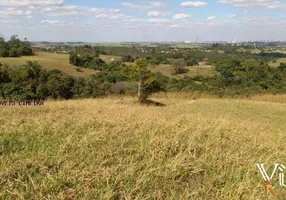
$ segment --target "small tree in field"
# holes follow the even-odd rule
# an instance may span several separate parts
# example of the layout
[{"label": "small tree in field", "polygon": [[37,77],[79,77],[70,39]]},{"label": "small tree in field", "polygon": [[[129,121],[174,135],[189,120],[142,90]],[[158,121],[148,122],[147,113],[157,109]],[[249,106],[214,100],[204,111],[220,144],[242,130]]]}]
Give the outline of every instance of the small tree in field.
[{"label": "small tree in field", "polygon": [[175,74],[183,74],[187,72],[188,70],[184,68],[186,65],[185,61],[182,59],[177,59],[173,61],[172,66],[174,70]]},{"label": "small tree in field", "polygon": [[146,100],[147,98],[147,96],[146,95],[142,93],[142,86],[144,81],[150,76],[150,72],[147,68],[148,65],[146,60],[142,59],[137,59],[135,62],[134,71],[135,79],[137,79],[136,82],[137,80],[138,87],[137,91],[138,99],[140,102]]},{"label": "small tree in field", "polygon": [[157,75],[151,73],[148,69],[148,63],[146,59],[137,59],[135,62],[135,66],[133,66],[134,77],[137,83],[138,87],[137,91],[138,95],[138,101],[142,103],[146,101],[149,96],[153,93],[163,91],[165,90],[165,80],[161,77]]}]

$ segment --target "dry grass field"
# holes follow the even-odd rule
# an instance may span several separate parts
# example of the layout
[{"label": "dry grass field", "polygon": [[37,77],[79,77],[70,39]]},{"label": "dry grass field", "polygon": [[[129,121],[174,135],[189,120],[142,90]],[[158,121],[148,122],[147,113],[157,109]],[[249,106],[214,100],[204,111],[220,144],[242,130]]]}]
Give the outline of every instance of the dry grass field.
[{"label": "dry grass field", "polygon": [[109,64],[110,63],[114,61],[118,61],[122,58],[119,56],[105,55],[100,55],[100,58],[105,61],[105,62]]},{"label": "dry grass field", "polygon": [[254,164],[259,163],[272,164],[276,162],[285,163],[286,127],[286,104],[241,100],[211,99],[200,99],[194,102],[188,99],[162,98],[153,99],[167,104],[165,107],[149,107],[137,104],[132,98],[109,98],[109,99],[58,101],[47,101],[43,107],[17,107],[0,106],[0,129],[0,199],[131,199],[264,199],[261,175]]},{"label": "dry grass field", "polygon": [[279,63],[286,63],[286,58],[279,58],[281,59],[276,59],[278,60],[274,63],[275,62],[271,62],[268,64],[272,67],[277,67],[281,64]]},{"label": "dry grass field", "polygon": [[259,49],[255,49],[250,52],[253,54],[257,54],[261,53],[261,50]]},{"label": "dry grass field", "polygon": [[190,70],[187,73],[179,75],[173,75],[174,71],[174,70],[171,65],[159,65],[151,68],[151,71],[154,72],[159,72],[166,76],[173,77],[177,77],[187,76],[191,77],[200,76],[206,77],[209,76],[213,76],[217,73],[214,68],[214,67],[209,65],[201,66],[197,66],[185,67]]},{"label": "dry grass field", "polygon": [[77,71],[77,67],[73,66],[74,65],[69,64],[69,55],[67,54],[60,54],[50,53],[40,52],[36,52],[36,56],[25,56],[18,58],[6,58],[0,57],[0,62],[4,64],[7,64],[11,66],[19,66],[23,65],[28,61],[37,61],[43,68],[48,70],[57,69],[62,71],[67,74],[77,77],[84,77],[92,74],[96,72],[95,70],[81,68],[81,72]]}]

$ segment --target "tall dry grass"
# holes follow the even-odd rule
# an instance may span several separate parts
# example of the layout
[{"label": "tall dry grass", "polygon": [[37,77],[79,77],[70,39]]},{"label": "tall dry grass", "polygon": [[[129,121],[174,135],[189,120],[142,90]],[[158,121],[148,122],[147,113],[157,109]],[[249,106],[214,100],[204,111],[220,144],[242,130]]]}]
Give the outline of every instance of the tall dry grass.
[{"label": "tall dry grass", "polygon": [[251,95],[246,97],[240,96],[226,96],[222,97],[205,93],[195,92],[173,92],[165,93],[161,92],[152,95],[153,98],[160,98],[179,99],[224,99],[241,100],[260,101],[268,102],[281,103],[286,103],[286,94],[261,94]]},{"label": "tall dry grass", "polygon": [[191,100],[198,99],[221,99],[221,97],[218,97],[218,96],[205,93],[195,92],[167,92],[169,93],[159,92],[161,93],[156,93],[152,95],[152,98],[156,98],[179,99],[187,99]]},{"label": "tall dry grass", "polygon": [[196,101],[173,99],[160,99],[168,106],[162,107],[149,107],[136,104],[132,99],[103,99],[99,100],[49,101],[42,107],[0,107],[1,114],[0,119],[0,194],[2,199],[263,199],[263,189],[261,177],[254,164],[263,162],[270,165],[275,162],[285,163],[286,154],[285,149],[286,141],[285,129],[286,105],[271,103],[230,100],[200,100]]},{"label": "tall dry grass", "polygon": [[248,98],[251,100],[256,101],[274,102],[279,103],[286,103],[286,94],[279,94],[275,95],[271,94],[264,94],[260,95],[254,95]]}]

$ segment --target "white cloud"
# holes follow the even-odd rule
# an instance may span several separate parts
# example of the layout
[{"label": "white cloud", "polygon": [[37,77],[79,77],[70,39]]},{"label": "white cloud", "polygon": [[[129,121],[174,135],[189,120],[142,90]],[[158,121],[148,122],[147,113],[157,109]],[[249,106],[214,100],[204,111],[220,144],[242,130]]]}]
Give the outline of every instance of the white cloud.
[{"label": "white cloud", "polygon": [[189,1],[185,2],[182,2],[180,5],[184,7],[188,7],[195,8],[199,7],[200,8],[207,6],[208,4],[207,2],[197,1],[193,2],[195,1]]},{"label": "white cloud", "polygon": [[122,19],[126,17],[125,15],[121,14],[104,13],[102,13],[95,15],[95,18],[98,19],[111,19],[109,20],[114,19]]},{"label": "white cloud", "polygon": [[60,6],[64,4],[64,0],[0,0],[0,6],[18,7],[38,6]]},{"label": "white cloud", "polygon": [[40,23],[41,27],[61,27],[82,28],[94,28],[99,27],[103,28],[109,26],[108,24],[104,24],[100,26],[91,22],[67,22],[60,20],[42,20]]},{"label": "white cloud", "polygon": [[154,17],[167,16],[167,13],[163,13],[159,11],[150,11],[146,14],[150,17]]},{"label": "white cloud", "polygon": [[65,21],[53,20],[43,20],[39,23],[44,24],[49,24],[53,25],[58,24],[63,24],[64,22]]},{"label": "white cloud", "polygon": [[165,8],[166,6],[166,4],[162,2],[158,1],[151,1],[148,3],[154,7],[159,8]]},{"label": "white cloud", "polygon": [[3,10],[5,11],[0,11],[0,16],[3,17],[22,16],[24,15],[24,12],[20,10]]},{"label": "white cloud", "polygon": [[59,6],[51,7],[47,7],[43,8],[40,14],[47,16],[56,17],[64,17],[91,18],[93,17],[97,19],[123,19],[129,16],[120,13],[120,9],[116,9],[112,8],[113,9],[101,8],[91,8],[83,6],[76,6],[72,5],[70,6],[65,6],[57,7]]},{"label": "white cloud", "polygon": [[173,17],[174,20],[181,20],[190,18],[192,16],[182,13],[177,13],[179,14],[175,14]]},{"label": "white cloud", "polygon": [[167,19],[149,19],[149,22],[153,23],[157,23],[161,24],[168,23],[171,21]]},{"label": "white cloud", "polygon": [[155,8],[157,9],[161,9],[166,7],[167,5],[165,3],[158,1],[149,1],[148,4],[135,4],[131,2],[122,2],[121,4],[122,6],[127,8],[130,9],[144,11],[153,11],[151,10]]},{"label": "white cloud", "polygon": [[138,8],[138,6],[130,2],[122,2],[121,5],[128,8],[134,9]]},{"label": "white cloud", "polygon": [[228,18],[236,18],[238,16],[235,14],[232,14],[228,15]]},{"label": "white cloud", "polygon": [[25,17],[30,18],[34,17],[31,15],[33,14],[31,10],[20,10],[16,8],[6,8],[8,9],[0,10],[0,17],[7,17],[5,18],[10,17]]},{"label": "white cloud", "polygon": [[216,20],[216,16],[209,16],[207,19],[207,21],[215,21]]},{"label": "white cloud", "polygon": [[174,24],[169,27],[174,28],[179,28],[183,26],[176,24]]},{"label": "white cloud", "polygon": [[131,9],[136,9],[144,11],[144,10],[148,10],[152,9],[152,6],[144,5],[135,4],[130,2],[123,2],[120,4],[124,7]]},{"label": "white cloud", "polygon": [[281,2],[282,1],[272,0],[218,0],[218,3],[225,4],[231,4],[235,6],[236,7],[246,7],[244,8],[251,7],[263,7],[261,8],[276,10],[281,9],[285,10],[286,8],[286,4]]}]

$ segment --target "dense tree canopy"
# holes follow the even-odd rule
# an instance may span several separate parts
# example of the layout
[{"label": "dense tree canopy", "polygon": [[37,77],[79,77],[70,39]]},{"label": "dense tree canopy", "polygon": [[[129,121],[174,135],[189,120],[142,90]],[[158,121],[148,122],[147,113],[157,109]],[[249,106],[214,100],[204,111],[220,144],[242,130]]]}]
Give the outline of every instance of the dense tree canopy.
[{"label": "dense tree canopy", "polygon": [[[141,68],[138,72],[133,66],[128,66],[114,62],[107,66],[104,71],[99,72],[94,75],[84,78],[76,78],[65,74],[58,70],[52,70],[48,71],[41,68],[37,62],[26,62],[28,63],[21,67],[8,67],[10,66],[0,64],[0,99],[26,100],[37,99],[43,100],[47,98],[60,99],[83,98],[97,97],[112,94],[128,94],[135,95],[137,92],[137,88],[135,84],[137,81],[138,73],[141,73]],[[164,78],[160,75],[152,73],[146,69],[144,64],[144,76],[142,80],[141,93],[142,91],[142,99],[146,100],[147,97],[151,94],[158,91],[164,90],[165,86]]]},{"label": "dense tree canopy", "polygon": [[13,57],[28,56],[33,55],[33,52],[30,44],[26,38],[22,41],[19,39],[17,35],[15,35],[11,37],[9,41],[5,42],[4,38],[1,35],[0,38],[0,57]]},{"label": "dense tree canopy", "polygon": [[104,61],[98,57],[98,54],[84,53],[80,53],[77,51],[72,51],[70,54],[70,56],[69,61],[70,59],[70,64],[80,67],[93,69],[97,70],[101,70],[102,69],[106,66]]}]

